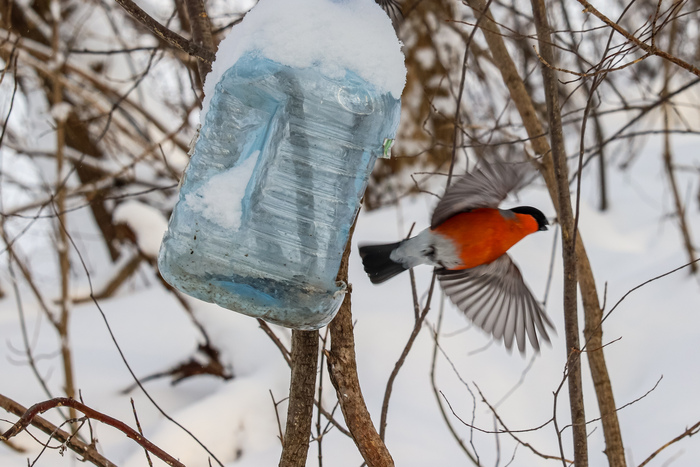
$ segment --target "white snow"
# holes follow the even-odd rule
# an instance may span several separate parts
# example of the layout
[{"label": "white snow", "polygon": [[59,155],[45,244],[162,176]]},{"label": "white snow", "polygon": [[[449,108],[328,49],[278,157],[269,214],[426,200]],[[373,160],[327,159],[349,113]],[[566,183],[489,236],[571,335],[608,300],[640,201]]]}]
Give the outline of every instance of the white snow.
[{"label": "white snow", "polygon": [[50,5],[50,7],[51,17],[54,22],[59,22],[61,18],[61,6],[59,0],[51,0]]},{"label": "white snow", "polygon": [[[699,286],[685,270],[652,283],[631,294],[604,323],[605,352],[618,407],[635,400],[652,388],[662,374],[664,379],[650,395],[618,412],[629,465],[639,465],[647,456],[700,419],[697,388],[700,383],[700,363],[687,356],[697,354]],[[251,318],[188,298],[190,304],[236,377],[228,382],[199,376],[172,387],[167,380],[148,382],[146,387],[164,410],[192,431],[229,467],[276,466],[281,450],[270,392],[278,402],[288,395],[289,370],[277,348]],[[581,230],[593,266],[602,302],[604,283],[608,283],[606,312],[630,288],[686,262],[675,220],[667,215],[673,204],[669,196],[644,203],[638,185],[655,194],[665,187],[658,147],[645,150],[628,172],[610,170],[611,211],[600,214],[592,209],[596,199],[594,177],[584,179]],[[362,270],[356,243],[391,241],[404,237],[415,220],[414,233],[427,226],[435,198],[425,194],[404,199],[399,206],[359,215],[350,264],[358,366],[363,390],[373,420],[378,423],[386,382],[413,328],[413,311],[409,278],[406,274],[379,286],[372,285]],[[70,331],[78,385],[87,404],[134,426],[129,397],[134,397],[145,435],[189,466],[208,465],[205,452],[160,415],[138,390],[126,395],[119,393],[132,382],[93,304],[75,306]],[[387,443],[397,465],[404,467],[457,467],[469,463],[445,427],[430,385],[430,366],[433,349],[431,330],[437,323],[441,303],[437,294],[426,322],[394,385],[388,416]],[[121,347],[139,377],[162,371],[190,357],[201,338],[180,305],[156,280],[101,303]],[[472,386],[475,381],[490,403],[498,403],[518,383],[530,360],[496,345],[477,351],[490,343],[488,336],[468,324],[459,312],[446,304],[443,316],[436,374],[438,387],[462,419],[472,422],[473,398],[456,373]],[[552,415],[553,393],[560,383],[567,355],[561,306],[561,253],[558,249],[547,311],[558,330],[551,347],[545,346],[516,391],[497,406],[510,429],[527,429],[545,423]],[[45,398],[23,357],[17,310],[10,286],[6,298],[0,300],[1,392],[28,406]],[[25,292],[25,314],[35,355],[42,355],[38,368],[56,394],[61,394],[62,378],[55,334]],[[525,238],[510,251],[536,296],[543,299],[554,228]],[[494,435],[472,431],[457,420],[447,408],[449,417],[467,444],[472,437],[483,465],[506,464],[513,454],[514,442],[502,435],[496,447]],[[111,428],[94,423],[102,452],[117,465],[146,465],[142,449]],[[362,462],[353,442],[335,429],[323,437],[323,464],[335,467],[358,467]],[[694,465],[700,457],[700,444],[690,437],[662,451],[655,466],[677,459],[672,465]],[[544,429],[517,435],[547,455],[558,455],[557,437],[550,422]],[[0,466],[21,467],[38,454],[39,444],[25,436],[18,443],[31,451],[22,455],[0,444]],[[521,192],[517,204],[537,206],[550,217],[554,212],[545,190],[535,185]],[[590,465],[607,465],[602,431],[594,421],[589,430]],[[590,374],[584,359],[583,374],[587,419],[599,417]],[[47,451],[37,465],[74,466],[75,455]],[[477,397],[474,425],[486,430],[493,430],[493,417]],[[545,466],[542,459],[520,446],[511,465]],[[415,269],[420,297],[430,284],[430,267]],[[687,210],[695,239],[700,231],[697,201],[692,200]],[[560,427],[568,423],[566,390],[560,395],[557,415]],[[324,368],[324,408],[333,409],[334,393]],[[120,218],[142,221],[138,207],[122,207]],[[683,176],[679,182],[684,190],[698,187],[694,176]],[[317,444],[312,442],[307,465],[317,465]],[[563,434],[565,454],[571,456],[570,429]],[[288,347],[290,332],[272,326]],[[691,138],[681,152],[695,155]],[[55,422],[61,418],[51,411],[43,415]],[[286,403],[278,406],[283,427]],[[6,414],[0,417],[14,422],[17,418]],[[0,431],[10,425],[0,420]]]},{"label": "white snow", "polygon": [[134,200],[129,200],[117,206],[114,211],[113,216],[115,223],[126,223],[135,234],[139,248],[144,254],[152,258],[157,257],[161,242],[164,234],[167,229],[167,220],[159,210],[141,202]]},{"label": "white snow", "polygon": [[346,69],[352,71],[375,86],[382,92],[389,92],[396,98],[400,97],[405,83],[406,71],[400,43],[395,34],[389,16],[372,0],[261,0],[228,35],[219,45],[216,59],[206,80],[204,92],[205,96],[200,120],[203,121],[216,85],[224,73],[246,52],[256,50],[264,56],[281,64],[299,68],[314,67],[327,76],[333,78],[343,78]]},{"label": "white snow", "polygon": [[[178,411],[177,419],[186,426],[211,450],[221,456],[221,461],[228,462],[236,460],[239,452],[242,458],[275,446],[275,438],[269,434],[277,432],[277,422],[268,389],[277,385],[276,381],[256,375],[240,377],[221,387],[219,391]],[[188,466],[203,465],[201,449],[189,435],[173,424],[169,423],[160,423],[151,441],[168,452],[182,452],[178,460]],[[144,465],[144,452],[135,451],[124,464],[124,467],[140,467]],[[219,428],[211,431],[202,418],[203,413],[216,414],[216,418],[210,421]],[[283,388],[279,387],[279,398],[283,398]]]},{"label": "white snow", "polygon": [[185,206],[189,209],[200,213],[209,221],[234,232],[240,228],[241,222],[242,207],[241,203],[255,167],[260,151],[256,150],[241,162],[232,168],[211,177],[201,186],[193,192],[185,195]]},{"label": "white snow", "polygon": [[66,102],[62,102],[53,106],[52,107],[50,112],[52,117],[58,122],[65,122],[73,109],[72,105]]}]

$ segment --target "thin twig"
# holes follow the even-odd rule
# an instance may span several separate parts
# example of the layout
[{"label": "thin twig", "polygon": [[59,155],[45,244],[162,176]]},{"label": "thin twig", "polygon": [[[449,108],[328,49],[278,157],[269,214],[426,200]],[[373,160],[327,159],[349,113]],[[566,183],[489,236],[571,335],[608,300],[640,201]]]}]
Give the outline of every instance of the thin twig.
[{"label": "thin twig", "polygon": [[[478,17],[476,22],[465,44],[465,50],[462,63],[462,71],[460,79],[459,90],[456,99],[456,107],[454,117],[454,127],[452,147],[452,155],[446,184],[446,188],[450,186],[456,159],[457,140],[460,133],[461,123],[461,103],[466,79],[467,65],[470,47],[470,45],[476,32],[479,28],[480,23],[485,16],[483,11]],[[492,1],[493,0],[488,0],[484,11],[488,8]]]},{"label": "thin twig", "polygon": [[37,416],[51,409],[63,406],[70,407],[81,412],[87,417],[96,420],[113,427],[120,431],[169,465],[175,467],[185,467],[183,464],[145,438],[123,422],[89,407],[76,400],[63,397],[59,397],[35,404],[24,412],[20,418],[13,426],[0,436],[2,439],[10,439],[26,429],[29,425],[35,425],[34,421]]},{"label": "thin twig", "polygon": [[632,293],[650,283],[665,277],[683,269],[692,265],[696,263],[700,262],[700,257],[683,265],[647,280],[634,287],[626,292],[605,315],[601,321],[601,325],[626,298]]},{"label": "thin twig", "polygon": [[264,331],[277,347],[280,351],[287,364],[291,366],[291,357],[290,352],[275,333],[272,330],[266,322],[259,318],[257,320],[260,328]]},{"label": "thin twig", "polygon": [[[380,421],[380,429],[379,433],[381,440],[385,439],[389,403],[393,387],[394,382],[410,351],[421,329],[425,318],[430,309],[430,305],[434,289],[436,278],[435,271],[432,276],[431,282],[428,294],[427,302],[420,315],[415,321],[413,329],[405,346],[391,373],[386,386],[382,407]],[[414,300],[416,296],[415,290],[416,288],[415,281],[412,280],[412,285]],[[416,302],[413,307],[417,306]]]},{"label": "thin twig", "polygon": [[661,446],[639,465],[638,467],[642,467],[646,465],[662,451],[673,444],[678,442],[682,440],[683,438],[690,437],[700,432],[700,421],[699,421],[678,436]]},{"label": "thin twig", "polygon": [[646,52],[660,57],[677,65],[700,77],[700,70],[694,66],[677,57],[659,49],[655,46],[651,46],[645,43],[619,25],[608,18],[585,0],[577,0],[584,8],[584,12],[591,13],[617,32]]},{"label": "thin twig", "polygon": [[[475,386],[481,397],[483,402],[488,406],[494,416],[503,427],[506,433],[510,435],[517,443],[526,447],[532,451],[536,455],[545,459],[562,460],[561,457],[549,455],[542,453],[537,450],[530,444],[523,441],[516,436],[515,433],[508,429],[502,419],[499,415],[496,410],[486,399],[480,388],[475,383]],[[565,462],[571,463],[572,461],[564,459]]]},{"label": "thin twig", "polygon": [[278,438],[282,446],[284,446],[284,436],[281,424],[278,407],[282,402],[289,398],[285,398],[279,401],[276,401],[272,392],[272,390],[268,390],[273,403],[274,408],[278,427]]},{"label": "thin twig", "polygon": [[[132,410],[137,428],[138,431],[141,436],[143,436],[143,431],[140,424],[135,406],[135,404],[133,398],[130,398],[130,402],[132,407]],[[148,463],[149,467],[153,467],[153,464],[148,450],[144,448],[145,455]]]},{"label": "thin twig", "polygon": [[[325,355],[329,332],[328,326],[326,328],[324,337],[319,336],[323,344],[321,350],[320,355],[317,399],[320,406],[323,401],[323,381],[324,377]],[[318,458],[319,467],[323,467],[323,455],[322,444],[323,436],[325,433],[321,426],[321,410],[317,410],[316,427]],[[330,426],[330,422],[328,422],[326,427]]]},{"label": "thin twig", "polygon": [[431,369],[430,374],[431,386],[439,408],[440,412],[445,423],[452,436],[464,453],[473,464],[478,466],[479,462],[475,456],[467,447],[458,434],[448,416],[443,404],[441,394],[437,386],[437,354],[439,346],[439,339],[441,328],[444,309],[445,298],[443,292],[440,302],[440,306],[437,323],[432,333],[434,341],[434,345],[431,363]]},{"label": "thin twig", "polygon": [[220,467],[224,467],[222,463],[214,453],[205,445],[188,429],[169,415],[155,400],[142,384],[139,380],[125,356],[115,336],[104,311],[100,305],[97,299],[94,298],[94,288],[92,283],[92,279],[82,254],[75,243],[74,239],[69,234],[68,239],[77,255],[87,279],[91,297],[104,323],[112,341],[119,354],[121,359],[131,376],[145,396],[151,403],[167,420],[175,425],[183,431],[201,447],[218,463]]}]

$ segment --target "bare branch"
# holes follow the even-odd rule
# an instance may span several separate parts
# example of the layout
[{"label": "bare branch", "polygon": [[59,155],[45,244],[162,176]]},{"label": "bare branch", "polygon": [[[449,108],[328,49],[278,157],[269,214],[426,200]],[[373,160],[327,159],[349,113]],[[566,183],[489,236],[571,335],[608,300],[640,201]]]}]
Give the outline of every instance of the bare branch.
[{"label": "bare branch", "polygon": [[[579,337],[577,299],[577,266],[575,222],[570,199],[568,180],[568,173],[559,102],[558,81],[554,70],[548,67],[541,67],[542,72],[550,131],[552,161],[557,185],[559,222],[562,228],[562,246],[564,262],[564,312],[566,340],[568,355],[574,357],[567,360],[569,389],[569,396],[574,438],[574,458],[577,467],[586,467],[588,463],[588,452],[580,361],[578,349],[580,348]],[[550,41],[551,32],[543,0],[531,0],[541,56],[549,63],[554,63],[554,55]]]},{"label": "bare branch", "polygon": [[[190,26],[192,32],[193,42],[210,52],[215,50],[214,43],[212,37],[211,25],[203,0],[185,0],[189,18]],[[204,83],[205,78],[211,70],[211,62],[201,60],[197,62],[200,78],[200,82]]]},{"label": "bare branch", "polygon": [[631,33],[626,30],[617,23],[612,21],[585,0],[577,0],[584,8],[584,12],[591,13],[617,32],[646,52],[660,57],[675,64],[688,71],[700,77],[700,70],[694,66],[677,57],[657,48],[655,45],[649,45],[639,39]]},{"label": "bare branch", "polygon": [[310,440],[316,380],[316,373],[318,358],[319,335],[318,331],[308,331],[292,330],[291,374],[287,420],[280,463],[280,467],[305,467]]},{"label": "bare branch", "polygon": [[[393,387],[394,382],[410,351],[421,329],[426,316],[429,311],[435,284],[436,274],[433,273],[426,303],[421,313],[415,321],[413,329],[405,346],[391,373],[386,386],[382,407],[380,421],[380,438],[384,441],[386,430],[389,403]],[[418,307],[415,282],[412,275],[411,279],[414,301],[414,307]]]},{"label": "bare branch", "polygon": [[448,416],[443,404],[443,399],[440,391],[437,386],[436,376],[437,372],[437,354],[439,347],[439,339],[444,309],[445,298],[443,293],[441,300],[437,323],[432,333],[434,341],[434,346],[432,355],[430,376],[432,389],[439,407],[440,413],[452,436],[465,454],[474,465],[480,465],[476,455],[469,451],[469,450],[457,433]]},{"label": "bare branch", "polygon": [[673,444],[678,442],[687,437],[690,437],[700,432],[700,422],[697,422],[692,426],[675,438],[666,443],[655,451],[637,467],[642,467],[646,465],[662,451]]},{"label": "bare branch", "polygon": [[[116,465],[98,453],[93,445],[86,444],[65,431],[57,427],[42,417],[40,417],[36,411],[31,415],[31,419],[28,419],[29,414],[29,410],[35,409],[36,405],[28,410],[13,400],[5,396],[0,394],[0,407],[12,414],[22,417],[18,423],[23,420],[27,424],[19,428],[18,432],[24,430],[30,425],[36,427],[46,434],[65,444],[70,449],[80,455],[86,460],[97,466],[104,467],[116,467]],[[10,438],[6,432],[0,438],[6,439]],[[9,431],[11,431],[17,427],[16,423]],[[46,407],[47,410],[52,407]]]},{"label": "bare branch", "polygon": [[[351,291],[349,287],[337,315],[329,325],[331,337],[331,349],[326,355],[328,363],[329,376],[336,390],[337,397],[347,425],[360,453],[369,467],[394,467],[394,462],[388,450],[375,429],[364,401],[357,372],[357,368],[351,307]],[[349,239],[344,253],[337,278],[340,281],[347,281],[348,273],[348,260],[350,253],[351,243]],[[351,239],[354,228],[354,223],[348,238]]]},{"label": "bare branch", "polygon": [[162,25],[149,15],[131,0],[114,0],[128,13],[142,24],[156,36],[180,50],[209,64],[213,63],[216,55],[204,46],[188,40]]},{"label": "bare branch", "polygon": [[[135,422],[137,427],[137,429],[140,435],[143,436],[143,431],[141,427],[140,423],[133,398],[130,398],[130,402],[132,407],[132,411],[134,415]],[[153,467],[153,464],[148,450],[144,448],[144,451],[149,467]]]},{"label": "bare branch", "polygon": [[530,444],[523,441],[516,436],[515,433],[508,429],[502,419],[499,415],[496,410],[486,399],[480,388],[476,385],[475,385],[481,397],[483,402],[487,405],[493,414],[504,429],[506,433],[510,435],[517,443],[526,447],[532,452],[536,455],[545,459],[562,460],[565,462],[572,463],[573,461],[561,458],[557,456],[548,455],[540,452],[536,449]]}]

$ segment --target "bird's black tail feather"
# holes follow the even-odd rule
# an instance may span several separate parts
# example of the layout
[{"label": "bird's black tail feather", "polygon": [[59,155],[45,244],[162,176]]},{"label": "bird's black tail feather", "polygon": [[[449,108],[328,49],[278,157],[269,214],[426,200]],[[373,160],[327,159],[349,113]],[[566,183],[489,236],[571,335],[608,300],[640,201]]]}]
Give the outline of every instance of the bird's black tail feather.
[{"label": "bird's black tail feather", "polygon": [[376,245],[368,245],[359,247],[359,251],[364,267],[365,272],[367,273],[372,283],[377,284],[381,283],[408,269],[402,265],[392,260],[390,256],[393,251],[399,246],[401,242],[396,243]]}]

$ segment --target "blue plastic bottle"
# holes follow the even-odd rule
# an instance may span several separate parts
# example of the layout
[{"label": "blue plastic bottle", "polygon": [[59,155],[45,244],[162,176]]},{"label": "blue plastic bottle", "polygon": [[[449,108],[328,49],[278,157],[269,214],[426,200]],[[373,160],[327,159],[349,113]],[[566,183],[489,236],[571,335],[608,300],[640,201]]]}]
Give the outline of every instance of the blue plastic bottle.
[{"label": "blue plastic bottle", "polygon": [[159,268],[166,281],[187,294],[251,316],[296,329],[313,330],[328,324],[342,303],[346,284],[335,282],[341,259],[371,171],[378,156],[382,157],[395,134],[400,114],[400,101],[388,93],[378,93],[374,86],[348,70],[343,79],[330,79],[312,68],[296,69],[275,62],[248,51],[219,80],[192,156],[181,183],[180,194],[159,254]]}]

